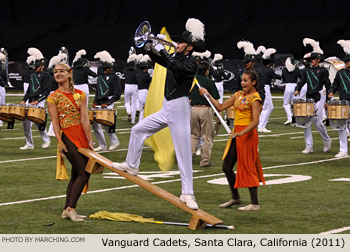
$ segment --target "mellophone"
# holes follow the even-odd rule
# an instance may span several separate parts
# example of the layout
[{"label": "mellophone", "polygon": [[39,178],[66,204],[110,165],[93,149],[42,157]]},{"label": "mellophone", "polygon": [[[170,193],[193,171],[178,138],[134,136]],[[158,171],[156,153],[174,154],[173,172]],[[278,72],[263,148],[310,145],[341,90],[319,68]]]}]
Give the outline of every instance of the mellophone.
[{"label": "mellophone", "polygon": [[345,100],[340,100],[332,99],[334,100],[330,100],[327,104],[327,115],[329,122],[329,124],[333,129],[338,130],[343,130],[346,126],[347,122],[350,117],[349,116],[349,102]]},{"label": "mellophone", "polygon": [[88,117],[91,125],[92,124],[94,123],[95,120],[98,123],[108,126],[114,126],[115,124],[115,120],[116,110],[105,108],[98,107],[94,108],[89,108],[88,111]]},{"label": "mellophone", "polygon": [[0,105],[0,119],[5,121],[8,122],[12,122],[14,118],[22,121],[26,119],[27,119],[36,123],[41,124],[45,123],[46,119],[46,109],[43,107],[35,107],[29,106],[22,104],[4,104]]},{"label": "mellophone", "polygon": [[295,117],[295,121],[297,126],[302,128],[306,128],[310,127],[312,123],[312,119],[315,113],[314,104],[314,99],[297,99],[293,100],[293,116]]}]

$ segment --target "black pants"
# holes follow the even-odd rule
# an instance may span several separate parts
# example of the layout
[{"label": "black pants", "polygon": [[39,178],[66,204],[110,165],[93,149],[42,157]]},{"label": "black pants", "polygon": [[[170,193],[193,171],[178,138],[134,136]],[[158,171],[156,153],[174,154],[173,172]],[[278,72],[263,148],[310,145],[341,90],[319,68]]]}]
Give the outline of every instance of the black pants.
[{"label": "black pants", "polygon": [[[237,161],[237,160],[236,138],[232,139],[231,145],[227,154],[226,157],[223,162],[222,169],[225,174],[228,181],[232,196],[233,199],[240,199],[239,193],[237,188],[234,188],[236,178],[234,170],[234,166]],[[257,205],[258,205],[257,191],[257,187],[248,187],[251,199],[251,203]]]},{"label": "black pants", "polygon": [[78,200],[86,183],[89,181],[90,174],[84,170],[89,159],[80,153],[79,153],[77,148],[69,139],[63,132],[62,137],[62,142],[66,145],[68,152],[64,152],[64,153],[68,159],[72,166],[71,173],[71,178],[69,182],[67,187],[66,196],[65,209],[68,207],[75,208]]}]

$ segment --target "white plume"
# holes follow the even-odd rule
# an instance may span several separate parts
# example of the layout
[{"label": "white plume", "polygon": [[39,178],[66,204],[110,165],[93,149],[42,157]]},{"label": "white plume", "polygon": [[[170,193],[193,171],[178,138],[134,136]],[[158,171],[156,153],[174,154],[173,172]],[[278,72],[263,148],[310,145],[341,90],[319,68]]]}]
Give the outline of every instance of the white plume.
[{"label": "white plume", "polygon": [[294,71],[296,66],[292,64],[291,59],[292,58],[288,57],[285,62],[286,69],[290,72],[293,72]]},{"label": "white plume", "polygon": [[264,53],[265,53],[266,49],[266,47],[261,45],[261,46],[258,47],[256,51],[257,54]]},{"label": "white plume", "polygon": [[205,30],[204,29],[204,25],[200,20],[193,18],[189,18],[187,21],[185,26],[187,31],[191,32],[192,38],[195,41],[199,40],[203,40],[204,41]]},{"label": "white plume", "polygon": [[35,62],[36,58],[34,56],[30,55],[31,56],[28,56],[26,61],[27,65],[31,65],[30,64]]},{"label": "white plume", "polygon": [[193,51],[192,56],[196,57],[196,56],[202,59],[205,57],[208,58],[211,56],[211,52],[207,50],[206,51],[202,53],[198,52],[194,52]]},{"label": "white plume", "polygon": [[346,54],[350,54],[350,40],[340,40],[336,43],[342,46],[345,53]]},{"label": "white plume", "polygon": [[83,49],[79,50],[76,54],[74,59],[73,60],[73,64],[75,62],[83,56],[81,55],[86,55],[87,54],[85,50]]},{"label": "white plume", "polygon": [[276,53],[276,49],[272,48],[268,48],[264,53],[263,52],[262,59],[269,59],[272,54]]},{"label": "white plume", "polygon": [[132,54],[128,57],[127,62],[128,63],[133,61],[137,61],[137,59],[138,59],[136,54]]},{"label": "white plume", "polygon": [[67,54],[63,53],[59,53],[57,56],[60,58],[60,62],[68,63],[67,62]]},{"label": "white plume", "polygon": [[312,57],[311,56],[311,52],[307,53],[303,56],[304,59]]},{"label": "white plume", "polygon": [[0,53],[0,60],[2,61],[6,60],[6,56],[2,53]]},{"label": "white plume", "polygon": [[255,55],[256,53],[255,48],[254,50],[254,46],[251,42],[247,41],[240,41],[237,43],[237,47],[240,49],[244,48],[243,49],[245,54],[248,55],[246,54],[251,54]]},{"label": "white plume", "polygon": [[311,52],[315,53],[318,53],[323,54],[323,50],[320,48],[319,43],[319,42],[309,38],[304,38],[303,41],[303,45],[306,47],[307,44],[311,45],[313,47],[313,51]]},{"label": "white plume", "polygon": [[141,58],[142,60],[143,54],[137,54],[136,57],[137,55],[136,59],[137,57],[136,61],[139,62],[140,62]]},{"label": "white plume", "polygon": [[151,60],[148,54],[144,55],[141,59],[140,62],[147,62],[151,61]]},{"label": "white plume", "polygon": [[221,54],[214,54],[213,62],[214,61],[222,60],[223,59],[223,55]]},{"label": "white plume", "polygon": [[115,61],[111,56],[108,51],[104,50],[104,51],[99,52],[95,54],[94,58],[96,59],[100,59],[100,61],[104,62],[111,63],[111,64],[115,62]]},{"label": "white plume", "polygon": [[58,56],[53,56],[50,60],[49,62],[48,69],[53,69],[57,64],[61,62],[61,58]]},{"label": "white plume", "polygon": [[36,49],[38,48],[30,47],[32,48],[28,48],[27,53],[30,55],[34,56],[36,60],[43,59],[44,57],[40,50]]}]

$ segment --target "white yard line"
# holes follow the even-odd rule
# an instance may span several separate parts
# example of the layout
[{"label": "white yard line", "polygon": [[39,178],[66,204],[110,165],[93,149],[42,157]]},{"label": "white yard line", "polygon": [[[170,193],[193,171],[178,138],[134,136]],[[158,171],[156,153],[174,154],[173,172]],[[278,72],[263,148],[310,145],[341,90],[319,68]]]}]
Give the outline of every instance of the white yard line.
[{"label": "white yard line", "polygon": [[350,230],[350,225],[349,227],[345,227],[332,230],[320,233],[321,234],[335,234],[343,232]]}]

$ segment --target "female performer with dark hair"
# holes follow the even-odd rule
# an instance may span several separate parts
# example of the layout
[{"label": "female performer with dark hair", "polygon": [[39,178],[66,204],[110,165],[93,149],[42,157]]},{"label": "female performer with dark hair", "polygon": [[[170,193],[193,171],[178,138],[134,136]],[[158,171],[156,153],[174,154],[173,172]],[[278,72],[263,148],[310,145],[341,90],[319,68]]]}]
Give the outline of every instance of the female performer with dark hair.
[{"label": "female performer with dark hair", "polygon": [[63,63],[58,63],[54,69],[54,77],[59,86],[57,90],[49,95],[48,100],[48,108],[53,124],[54,130],[57,140],[58,147],[61,157],[67,157],[72,166],[71,177],[66,193],[66,201],[62,215],[62,218],[69,218],[73,221],[83,221],[82,216],[79,216],[75,210],[77,202],[85,185],[88,181],[90,176],[85,170],[88,159],[77,151],[80,148],[89,148],[93,150],[91,131],[86,108],[87,98],[84,92],[74,88],[72,78],[72,71],[68,65]]},{"label": "female performer with dark hair", "polygon": [[[258,152],[258,134],[256,128],[258,124],[262,105],[262,101],[257,91],[256,87],[258,80],[257,72],[248,70],[241,76],[241,85],[243,90],[238,91],[221,104],[210,95],[206,89],[201,88],[199,93],[207,95],[218,111],[222,111],[233,105],[235,110],[235,115],[234,128],[226,145],[223,157],[223,163],[222,168],[227,178],[232,194],[232,199],[227,202],[220,205],[220,207],[225,208],[234,205],[240,204],[241,202],[238,192],[238,188],[245,187],[249,188],[251,203],[247,206],[238,208],[238,210],[259,210],[260,206],[258,202],[257,192],[257,188],[260,182],[265,182]],[[237,163],[237,179],[233,170],[236,161]]]}]

